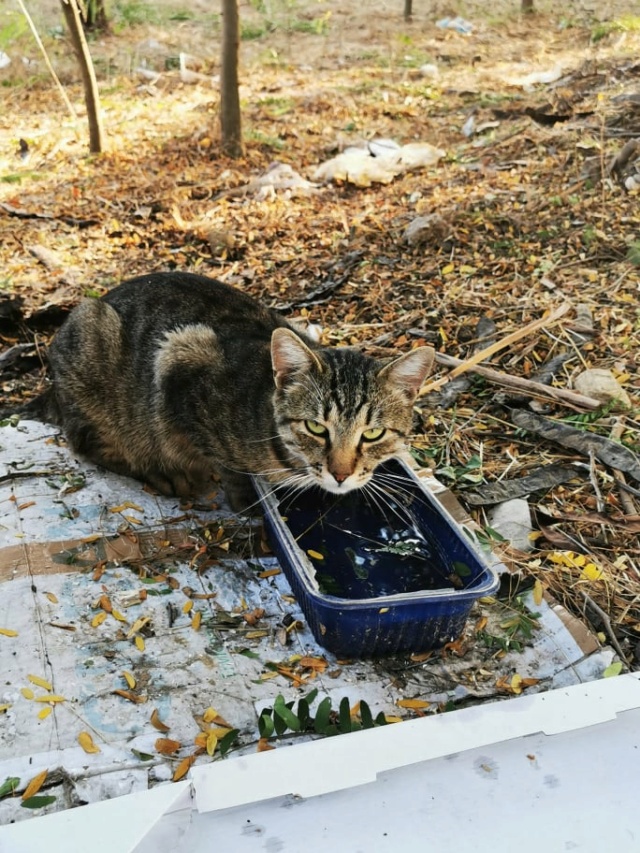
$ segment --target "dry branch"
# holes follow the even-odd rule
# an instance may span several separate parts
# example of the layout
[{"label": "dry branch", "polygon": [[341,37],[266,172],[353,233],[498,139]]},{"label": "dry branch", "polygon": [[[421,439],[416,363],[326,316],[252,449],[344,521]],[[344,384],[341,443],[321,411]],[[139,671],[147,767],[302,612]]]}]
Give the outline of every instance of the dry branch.
[{"label": "dry branch", "polygon": [[[468,361],[464,361],[451,356],[436,352],[436,362],[444,366],[460,366],[482,376],[492,382],[530,397],[548,400],[575,408],[590,411],[596,410],[602,407],[602,402],[590,397],[565,389],[551,387],[538,382],[502,373],[496,370],[479,365],[471,365]],[[432,391],[433,384],[442,385],[442,380],[436,380],[436,383],[430,383],[421,390]],[[453,370],[444,380],[454,376],[457,371]]]}]

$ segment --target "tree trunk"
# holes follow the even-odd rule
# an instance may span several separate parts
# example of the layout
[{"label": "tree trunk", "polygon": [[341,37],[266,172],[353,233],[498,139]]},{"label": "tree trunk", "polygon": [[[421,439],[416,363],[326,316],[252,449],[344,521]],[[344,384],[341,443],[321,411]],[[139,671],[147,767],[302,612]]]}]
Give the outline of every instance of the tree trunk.
[{"label": "tree trunk", "polygon": [[[412,0],[405,0],[404,5],[404,19],[408,21],[412,19]],[[526,0],[522,0],[523,3]]]},{"label": "tree trunk", "polygon": [[225,154],[233,158],[240,158],[243,154],[242,127],[240,106],[238,72],[239,42],[239,25],[238,0],[222,0],[222,50],[220,96],[220,114],[222,149]]},{"label": "tree trunk", "polygon": [[89,145],[91,153],[100,153],[103,149],[103,133],[97,83],[94,69],[83,28],[77,0],[61,0],[62,9],[70,34],[73,47],[79,63],[83,82],[89,129]]}]

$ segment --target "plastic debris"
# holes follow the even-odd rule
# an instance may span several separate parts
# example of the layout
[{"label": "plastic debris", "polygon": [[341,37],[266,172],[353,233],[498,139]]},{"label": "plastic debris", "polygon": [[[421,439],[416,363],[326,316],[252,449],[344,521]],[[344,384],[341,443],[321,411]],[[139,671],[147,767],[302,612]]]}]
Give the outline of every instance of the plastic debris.
[{"label": "plastic debris", "polygon": [[436,26],[441,29],[449,29],[464,35],[468,35],[472,33],[474,29],[474,24],[459,16],[454,18],[446,17],[441,19],[436,22]]},{"label": "plastic debris", "polygon": [[399,146],[391,140],[373,140],[361,148],[349,148],[337,156],[321,164],[313,175],[313,180],[318,182],[345,181],[363,187],[369,186],[373,183],[389,183],[400,174],[435,164],[447,153],[427,143],[411,143]]}]

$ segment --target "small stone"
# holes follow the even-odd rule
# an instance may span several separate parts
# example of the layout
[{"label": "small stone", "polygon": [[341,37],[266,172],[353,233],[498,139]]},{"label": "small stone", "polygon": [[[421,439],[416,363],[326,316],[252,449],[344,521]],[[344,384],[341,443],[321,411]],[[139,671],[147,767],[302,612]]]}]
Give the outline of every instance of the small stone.
[{"label": "small stone", "polygon": [[633,403],[625,390],[619,383],[612,372],[607,369],[595,368],[586,370],[579,374],[574,381],[574,389],[580,393],[593,398],[605,404],[616,401],[615,409],[629,409]]}]

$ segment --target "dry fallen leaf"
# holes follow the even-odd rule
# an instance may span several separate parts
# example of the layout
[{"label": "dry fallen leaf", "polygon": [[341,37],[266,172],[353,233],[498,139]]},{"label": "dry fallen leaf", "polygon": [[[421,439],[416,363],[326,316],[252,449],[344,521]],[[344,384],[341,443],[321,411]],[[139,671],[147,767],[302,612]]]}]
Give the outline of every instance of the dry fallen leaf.
[{"label": "dry fallen leaf", "polygon": [[48,770],[43,770],[30,781],[21,796],[23,801],[28,799],[36,794],[41,788],[45,781],[48,774]]},{"label": "dry fallen leaf", "polygon": [[18,632],[12,629],[4,628],[0,628],[0,635],[1,635],[9,637],[14,637],[18,636]]},{"label": "dry fallen leaf", "polygon": [[147,701],[147,697],[132,693],[131,691],[118,689],[112,691],[112,693],[120,696],[124,698],[133,703],[139,704],[143,703]]},{"label": "dry fallen leaf", "polygon": [[400,699],[395,703],[400,707],[416,710],[421,710],[425,709],[429,707],[431,703],[427,701],[415,698],[408,698],[406,699]]},{"label": "dry fallen leaf", "polygon": [[155,742],[155,748],[158,753],[165,755],[172,755],[181,748],[181,742],[167,738],[158,738]]},{"label": "dry fallen leaf", "polygon": [[95,628],[102,624],[107,618],[107,614],[104,610],[95,615],[91,621],[91,626]]},{"label": "dry fallen leaf", "polygon": [[182,610],[183,614],[187,614],[188,613],[192,610],[194,605],[192,600],[187,600],[183,606]]},{"label": "dry fallen leaf", "polygon": [[89,754],[99,753],[101,750],[95,743],[90,733],[86,731],[81,731],[77,738],[78,742],[84,751]]},{"label": "dry fallen leaf", "polygon": [[142,652],[145,648],[145,642],[142,636],[138,635],[135,638],[135,644],[138,650]]},{"label": "dry fallen leaf", "polygon": [[23,687],[20,691],[23,697],[28,700],[33,700],[35,695],[33,691],[29,688]]},{"label": "dry fallen leaf", "polygon": [[0,706],[0,713],[4,713],[5,712],[13,706],[10,704],[3,704],[1,705]]},{"label": "dry fallen leaf", "polygon": [[151,724],[159,731],[165,733],[169,731],[170,727],[160,720],[158,710],[154,709],[151,715],[150,720]]},{"label": "dry fallen leaf", "polygon": [[34,701],[39,702],[44,702],[53,704],[65,702],[68,700],[63,696],[61,695],[52,694],[46,694],[42,696],[37,696]]},{"label": "dry fallen leaf", "polygon": [[55,604],[58,603],[58,599],[54,593],[50,592],[44,592],[45,595],[49,601]]},{"label": "dry fallen leaf", "polygon": [[172,781],[176,782],[185,776],[195,761],[197,756],[192,755],[187,757],[180,761],[176,768],[173,776]]},{"label": "dry fallen leaf", "polygon": [[47,706],[43,708],[38,712],[38,718],[42,720],[46,719],[52,712],[53,711],[53,707],[51,706]]},{"label": "dry fallen leaf", "polygon": [[127,634],[127,638],[131,638],[150,622],[150,616],[145,616],[137,619],[133,624],[131,628]]},{"label": "dry fallen leaf", "polygon": [[269,751],[275,749],[275,746],[269,743],[266,738],[260,738],[258,742],[257,748],[257,752]]},{"label": "dry fallen leaf", "polygon": [[202,615],[200,611],[196,611],[193,616],[191,623],[191,627],[192,627],[194,631],[198,631],[201,625]]}]

